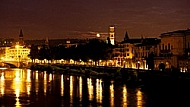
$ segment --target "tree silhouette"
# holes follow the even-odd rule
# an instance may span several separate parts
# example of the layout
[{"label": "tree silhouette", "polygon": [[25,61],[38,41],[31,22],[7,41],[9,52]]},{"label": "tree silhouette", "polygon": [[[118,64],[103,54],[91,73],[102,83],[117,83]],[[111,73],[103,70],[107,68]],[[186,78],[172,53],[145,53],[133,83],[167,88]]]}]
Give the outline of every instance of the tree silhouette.
[{"label": "tree silhouette", "polygon": [[52,58],[52,56],[51,51],[49,47],[45,45],[43,45],[39,51],[39,59],[41,60],[48,59],[46,60],[51,60]]},{"label": "tree silhouette", "polygon": [[38,46],[36,46],[32,44],[30,48],[30,52],[28,56],[32,59],[32,61],[33,63],[35,59],[38,59],[38,55],[39,57],[38,52]]},{"label": "tree silhouette", "polygon": [[33,45],[32,45],[30,54],[29,55],[31,59],[33,59],[37,58],[41,60],[47,59],[48,60],[58,60],[63,59],[68,60],[72,59],[76,61],[81,59],[82,60],[85,62],[91,59],[96,62],[99,60],[106,60],[111,59],[112,51],[112,45],[109,44],[102,40],[96,39],[90,39],[89,42],[85,44],[81,44],[76,47],[77,46],[72,46],[68,48],[66,48],[62,45],[57,46],[49,47],[45,45],[41,46],[41,47],[38,51],[38,47]]},{"label": "tree silhouette", "polygon": [[151,52],[146,59],[146,62],[148,66],[148,69],[154,69],[154,54],[155,53]]}]

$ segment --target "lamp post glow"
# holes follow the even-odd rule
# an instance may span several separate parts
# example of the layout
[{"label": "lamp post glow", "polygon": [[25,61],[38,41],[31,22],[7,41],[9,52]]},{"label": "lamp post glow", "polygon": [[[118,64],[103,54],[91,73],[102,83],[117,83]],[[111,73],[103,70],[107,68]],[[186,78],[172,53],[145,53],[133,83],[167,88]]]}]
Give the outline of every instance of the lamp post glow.
[{"label": "lamp post glow", "polygon": [[90,65],[92,65],[92,61],[93,60],[89,59]]},{"label": "lamp post glow", "polygon": [[140,66],[140,61],[138,61],[137,64],[138,70]]},{"label": "lamp post glow", "polygon": [[123,62],[124,65],[123,66],[125,69],[125,59]]}]

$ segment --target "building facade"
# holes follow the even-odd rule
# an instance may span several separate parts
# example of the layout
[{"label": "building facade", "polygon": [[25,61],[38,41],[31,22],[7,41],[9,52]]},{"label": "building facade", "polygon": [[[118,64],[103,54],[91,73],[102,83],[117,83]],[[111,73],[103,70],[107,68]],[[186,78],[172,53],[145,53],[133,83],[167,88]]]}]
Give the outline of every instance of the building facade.
[{"label": "building facade", "polygon": [[1,55],[1,59],[5,61],[25,61],[29,60],[29,57],[28,56],[30,52],[30,49],[23,46],[17,45],[10,47],[1,47],[1,49],[3,53]]},{"label": "building facade", "polygon": [[135,58],[138,63],[138,67],[139,66],[143,69],[154,69],[154,56],[157,56],[159,43],[161,42],[161,40],[156,38],[141,38],[141,43],[136,45],[135,46]]},{"label": "building facade", "polygon": [[115,47],[113,51],[113,54],[116,67],[117,66],[125,67],[129,67],[129,68],[133,67],[132,59],[134,56],[134,51],[133,53],[134,49],[133,51],[134,46],[133,44],[125,42],[120,42],[122,43],[118,43]]},{"label": "building facade", "polygon": [[161,63],[164,64],[166,69],[177,68],[181,70],[186,72],[190,70],[188,66],[189,65],[190,47],[190,29],[186,29],[188,30],[179,30],[171,32],[163,33],[161,34],[160,39],[161,37],[161,42],[159,46],[159,53],[157,57],[155,57],[155,62],[154,60],[155,65],[155,69],[160,69],[159,66]]},{"label": "building facade", "polygon": [[116,66],[119,66],[129,68],[136,68],[135,53],[135,45],[141,43],[141,39],[130,39],[127,32],[126,33],[124,39],[124,41],[118,43],[114,46],[113,53],[113,58]]}]

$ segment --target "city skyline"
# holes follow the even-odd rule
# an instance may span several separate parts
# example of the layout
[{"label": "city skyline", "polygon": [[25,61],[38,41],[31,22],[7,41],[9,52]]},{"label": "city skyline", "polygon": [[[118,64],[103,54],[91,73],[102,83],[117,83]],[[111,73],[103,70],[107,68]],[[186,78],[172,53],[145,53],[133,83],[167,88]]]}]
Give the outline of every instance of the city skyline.
[{"label": "city skyline", "polygon": [[101,35],[108,35],[109,30],[109,26],[114,25],[116,34],[115,37],[117,41],[123,40],[126,30],[131,38],[144,36],[145,37],[159,37],[161,33],[169,31],[173,31],[178,30],[185,29],[189,28],[190,24],[190,8],[188,5],[190,1],[186,0],[170,0],[166,1],[162,0],[153,1],[149,0],[140,1],[134,0],[118,0],[90,1],[86,0],[80,1],[75,0],[65,1],[55,0],[57,1],[43,0],[39,1],[35,0],[28,0],[30,1],[21,0],[17,1],[13,0],[0,0],[0,14],[2,14],[0,17],[0,36],[3,37],[18,38],[19,33],[20,29],[23,29],[24,39],[39,39],[47,37],[51,39],[60,38],[60,39],[71,38],[89,38],[95,36],[98,32]]}]

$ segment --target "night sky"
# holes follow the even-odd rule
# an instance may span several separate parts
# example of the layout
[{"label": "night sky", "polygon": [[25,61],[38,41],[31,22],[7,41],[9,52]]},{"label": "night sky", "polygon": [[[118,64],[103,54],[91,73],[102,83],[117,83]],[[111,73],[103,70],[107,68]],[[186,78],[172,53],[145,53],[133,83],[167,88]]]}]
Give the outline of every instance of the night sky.
[{"label": "night sky", "polygon": [[94,37],[98,32],[104,36],[108,33],[108,29],[110,25],[114,25],[116,29],[116,40],[121,41],[124,37],[126,31],[128,31],[129,37],[134,38],[143,36],[146,37],[159,37],[161,33],[177,30],[190,28],[190,0],[0,0],[0,38],[13,38],[17,39],[19,34],[19,30],[23,28],[24,39],[43,39],[48,36],[50,39],[61,38],[89,38]]}]

